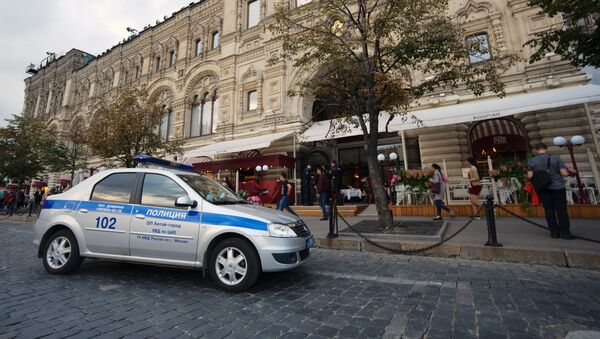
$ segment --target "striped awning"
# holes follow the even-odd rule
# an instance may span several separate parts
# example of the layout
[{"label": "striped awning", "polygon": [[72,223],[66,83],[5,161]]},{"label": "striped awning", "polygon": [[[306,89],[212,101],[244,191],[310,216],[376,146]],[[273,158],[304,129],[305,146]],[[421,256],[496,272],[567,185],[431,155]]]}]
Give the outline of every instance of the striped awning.
[{"label": "striped awning", "polygon": [[478,123],[472,130],[471,135],[471,142],[476,142],[474,141],[480,140],[486,137],[504,135],[515,135],[525,137],[523,130],[514,122],[510,120],[506,119],[493,119]]}]

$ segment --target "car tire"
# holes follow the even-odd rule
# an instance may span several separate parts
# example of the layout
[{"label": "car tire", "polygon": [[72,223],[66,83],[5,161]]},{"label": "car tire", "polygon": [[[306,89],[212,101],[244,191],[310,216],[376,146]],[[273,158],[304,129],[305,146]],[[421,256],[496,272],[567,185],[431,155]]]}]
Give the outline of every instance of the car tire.
[{"label": "car tire", "polygon": [[260,261],[257,253],[253,246],[248,241],[238,238],[230,238],[222,241],[215,246],[210,255],[210,259],[208,263],[210,275],[213,281],[222,289],[231,292],[239,292],[247,290],[255,283],[259,276],[261,270]]},{"label": "car tire", "polygon": [[72,273],[81,264],[82,259],[79,253],[78,244],[76,238],[72,232],[68,230],[59,230],[48,237],[44,244],[42,255],[42,259],[44,267],[48,273],[58,275]]}]

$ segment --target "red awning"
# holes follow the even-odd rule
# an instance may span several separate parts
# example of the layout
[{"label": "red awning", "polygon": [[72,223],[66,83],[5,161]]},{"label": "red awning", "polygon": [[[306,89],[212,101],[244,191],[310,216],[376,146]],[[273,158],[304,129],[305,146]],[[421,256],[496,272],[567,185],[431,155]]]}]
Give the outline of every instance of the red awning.
[{"label": "red awning", "polygon": [[41,181],[33,181],[31,185],[33,187],[37,188],[41,188],[47,186],[47,182]]},{"label": "red awning", "polygon": [[70,184],[70,180],[68,179],[64,179],[62,178],[58,180],[58,183],[63,186],[66,186]]},{"label": "red awning", "polygon": [[210,171],[215,172],[225,170],[234,170],[242,168],[248,168],[252,169],[259,165],[261,166],[266,165],[270,167],[293,167],[295,162],[295,158],[290,157],[283,155],[268,155],[264,156],[261,156],[249,158],[239,158],[207,162],[192,163],[196,171]]}]

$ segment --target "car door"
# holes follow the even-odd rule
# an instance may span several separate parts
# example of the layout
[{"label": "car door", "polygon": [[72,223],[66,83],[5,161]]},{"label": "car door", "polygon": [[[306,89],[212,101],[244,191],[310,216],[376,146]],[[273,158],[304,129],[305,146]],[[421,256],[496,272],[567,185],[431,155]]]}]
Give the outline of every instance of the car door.
[{"label": "car door", "polygon": [[137,173],[126,172],[124,173],[113,173],[104,178],[94,185],[88,201],[81,201],[77,208],[76,217],[85,234],[86,244],[90,251],[96,253],[122,255],[129,255],[129,233],[132,207],[131,200],[132,193]]},{"label": "car door", "polygon": [[138,204],[133,207],[130,237],[130,255],[140,257],[195,262],[196,258],[199,227],[199,209],[188,207],[176,207],[175,202],[178,197],[187,196],[188,192],[174,180],[166,175],[154,173],[145,173],[141,185]]}]

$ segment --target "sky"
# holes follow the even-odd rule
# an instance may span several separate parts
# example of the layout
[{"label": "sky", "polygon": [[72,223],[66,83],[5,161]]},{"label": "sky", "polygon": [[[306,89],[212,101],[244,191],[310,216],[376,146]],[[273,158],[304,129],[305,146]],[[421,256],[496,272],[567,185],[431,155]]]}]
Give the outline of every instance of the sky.
[{"label": "sky", "polygon": [[125,28],[132,27],[140,30],[145,26],[186,6],[196,0],[95,0],[91,1],[71,0],[0,0],[0,7],[0,70],[0,126],[6,125],[5,119],[14,114],[21,114],[24,96],[24,79],[29,76],[25,72],[25,67],[30,63],[39,64],[46,56],[46,52],[56,52],[58,57],[74,47],[92,54],[97,55],[116,44],[129,35]]}]

